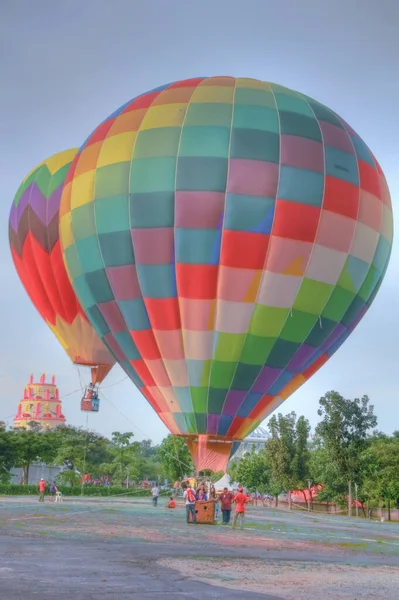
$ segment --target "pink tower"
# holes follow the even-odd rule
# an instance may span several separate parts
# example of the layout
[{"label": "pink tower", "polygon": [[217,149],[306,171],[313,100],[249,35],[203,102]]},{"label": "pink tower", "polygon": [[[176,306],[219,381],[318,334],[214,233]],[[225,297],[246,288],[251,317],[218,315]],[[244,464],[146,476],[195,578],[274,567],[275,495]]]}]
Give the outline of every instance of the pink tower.
[{"label": "pink tower", "polygon": [[62,402],[60,398],[59,391],[55,381],[54,374],[51,379],[51,383],[46,383],[46,377],[44,372],[36,384],[33,375],[30,376],[28,384],[24,390],[23,398],[19,403],[16,416],[14,419],[14,428],[24,428],[28,427],[30,423],[36,423],[40,426],[42,430],[53,429],[57,427],[65,425],[66,421],[62,411]]}]

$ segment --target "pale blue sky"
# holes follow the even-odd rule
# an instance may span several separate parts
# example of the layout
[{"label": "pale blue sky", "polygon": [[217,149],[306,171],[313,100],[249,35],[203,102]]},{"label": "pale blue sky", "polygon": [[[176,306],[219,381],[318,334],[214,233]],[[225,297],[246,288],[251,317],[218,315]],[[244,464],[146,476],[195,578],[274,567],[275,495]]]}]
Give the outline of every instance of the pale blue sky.
[{"label": "pale blue sky", "polygon": [[[377,157],[388,179],[395,211],[399,189],[398,109],[399,7],[397,0],[337,0],[330,2],[319,0],[204,0],[195,3],[188,0],[11,0],[0,3],[0,172],[1,176],[0,299],[1,338],[0,347],[0,420],[12,417],[30,372],[56,373],[62,396],[79,388],[79,375],[26,296],[12,265],[8,244],[8,214],[14,194],[24,176],[41,160],[61,150],[80,145],[94,127],[118,106],[139,93],[173,80],[206,75],[227,75],[252,77],[276,82],[309,94],[339,113],[361,135]],[[398,304],[399,249],[396,241],[385,282],[373,306],[356,331],[325,367],[282,406],[282,412],[294,410],[316,423],[318,399],[326,390],[335,389],[348,396],[369,394],[376,408],[381,430],[399,429],[398,375]],[[131,422],[103,400],[100,414],[89,417],[89,425],[106,435],[115,430],[136,430],[137,435],[159,441],[167,431],[129,380],[104,390],[109,399]],[[86,417],[79,410],[79,393],[65,397],[64,410],[70,424],[83,425]],[[117,366],[103,385],[111,385],[125,376]],[[89,376],[81,370],[86,382]]]}]

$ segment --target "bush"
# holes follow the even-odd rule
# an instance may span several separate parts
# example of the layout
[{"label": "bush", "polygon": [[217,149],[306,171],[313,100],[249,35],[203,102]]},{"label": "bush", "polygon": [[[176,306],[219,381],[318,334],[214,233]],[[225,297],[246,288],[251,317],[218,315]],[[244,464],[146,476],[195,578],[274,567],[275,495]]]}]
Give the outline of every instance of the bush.
[{"label": "bush", "polygon": [[[86,496],[102,497],[109,496],[116,496],[147,497],[151,495],[151,491],[140,488],[132,488],[127,490],[126,488],[115,486],[106,487],[88,486],[83,486],[83,495]],[[13,496],[21,496],[38,495],[38,485],[4,484],[0,483],[0,495]],[[82,492],[81,486],[68,487],[70,486],[57,485],[57,487],[64,496],[81,496]],[[170,492],[163,492],[162,490],[161,495],[166,495]],[[49,494],[49,487],[48,485],[46,493]]]}]

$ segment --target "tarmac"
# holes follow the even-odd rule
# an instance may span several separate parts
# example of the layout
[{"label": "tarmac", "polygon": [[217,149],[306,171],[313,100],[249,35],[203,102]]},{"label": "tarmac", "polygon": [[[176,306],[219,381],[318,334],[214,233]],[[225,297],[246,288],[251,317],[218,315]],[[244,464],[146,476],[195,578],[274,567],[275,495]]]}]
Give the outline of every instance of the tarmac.
[{"label": "tarmac", "polygon": [[244,593],[247,600],[296,600],[313,595],[323,573],[323,599],[395,599],[399,583],[399,524],[373,522],[342,517],[283,511],[258,507],[250,507],[243,532],[218,525],[189,525],[185,523],[183,505],[172,511],[163,509],[164,500],[154,509],[149,499],[115,498],[65,499],[63,504],[39,504],[36,498],[13,498],[1,497],[0,505],[0,598],[6,600],[28,600],[37,596],[46,599],[71,598],[75,600],[141,598],[196,598],[200,599],[242,598]]}]

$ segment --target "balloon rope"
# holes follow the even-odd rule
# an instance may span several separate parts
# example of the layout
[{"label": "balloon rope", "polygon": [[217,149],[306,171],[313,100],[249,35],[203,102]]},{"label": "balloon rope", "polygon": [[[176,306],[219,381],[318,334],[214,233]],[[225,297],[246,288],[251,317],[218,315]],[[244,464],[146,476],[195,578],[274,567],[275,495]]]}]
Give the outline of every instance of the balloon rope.
[{"label": "balloon rope", "polygon": [[[135,429],[142,435],[144,439],[149,439],[152,437],[142,430],[134,423],[117,407],[106,397],[102,389],[100,391],[102,396],[107,403],[111,405],[112,408],[121,414],[121,416],[125,418],[132,426]],[[190,473],[192,469],[192,466],[186,463],[171,453],[167,451],[163,450],[164,453],[180,463],[184,467],[189,469]]]},{"label": "balloon rope", "polygon": [[[100,388],[103,389],[107,389],[115,386],[129,378],[126,375],[125,377],[112,384],[102,387]],[[69,396],[77,393],[81,391],[81,388],[79,388],[60,396],[61,401],[62,400]]]},{"label": "balloon rope", "polygon": [[[75,389],[59,397],[59,400],[63,400],[68,397],[82,391],[82,387]],[[113,383],[103,387],[100,388],[103,389],[107,389],[115,386],[121,383],[127,379],[128,379],[128,376],[126,376],[121,379]],[[12,413],[12,414],[2,418],[0,418],[0,420],[2,420],[6,423],[11,419],[15,418],[15,413]],[[80,379],[80,375],[79,373],[79,377]]]},{"label": "balloon rope", "polygon": [[83,474],[81,482],[81,496],[85,495],[84,494],[84,478],[85,474],[86,458],[87,453],[88,437],[89,432],[88,427],[88,420],[89,414],[87,411],[86,416],[86,428],[85,445],[84,449],[83,468]]}]

